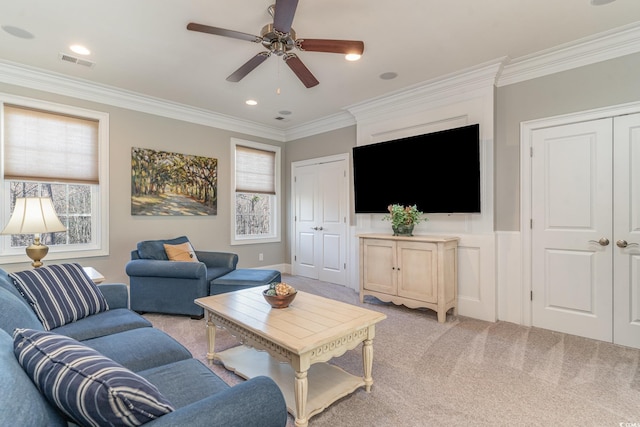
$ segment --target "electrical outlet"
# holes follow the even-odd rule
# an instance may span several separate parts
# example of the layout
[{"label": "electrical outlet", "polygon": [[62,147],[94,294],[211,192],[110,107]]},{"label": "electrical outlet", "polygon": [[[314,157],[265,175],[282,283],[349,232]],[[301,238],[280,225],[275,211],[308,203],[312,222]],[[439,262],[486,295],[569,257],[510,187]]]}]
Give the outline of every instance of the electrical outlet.
[{"label": "electrical outlet", "polygon": [[259,261],[263,261],[264,258],[263,253],[259,253]]}]

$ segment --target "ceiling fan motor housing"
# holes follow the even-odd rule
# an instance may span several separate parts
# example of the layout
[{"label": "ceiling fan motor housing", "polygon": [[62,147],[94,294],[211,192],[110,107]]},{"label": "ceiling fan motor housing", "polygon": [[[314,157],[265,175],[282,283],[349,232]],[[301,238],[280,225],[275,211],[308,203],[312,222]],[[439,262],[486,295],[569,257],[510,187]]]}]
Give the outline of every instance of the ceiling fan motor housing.
[{"label": "ceiling fan motor housing", "polygon": [[261,32],[262,42],[263,46],[267,48],[278,56],[281,56],[295,47],[295,41],[296,33],[292,28],[288,34],[283,34],[276,30],[273,24],[267,24],[262,28]]}]

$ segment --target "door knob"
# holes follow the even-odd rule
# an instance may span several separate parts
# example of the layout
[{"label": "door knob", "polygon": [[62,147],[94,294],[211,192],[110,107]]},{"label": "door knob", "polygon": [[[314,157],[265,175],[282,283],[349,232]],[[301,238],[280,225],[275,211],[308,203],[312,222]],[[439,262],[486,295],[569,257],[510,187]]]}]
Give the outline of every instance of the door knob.
[{"label": "door knob", "polygon": [[638,246],[638,243],[629,243],[625,240],[618,240],[616,243],[617,246],[621,248],[625,248],[631,246]]},{"label": "door knob", "polygon": [[602,246],[608,246],[610,242],[607,238],[603,237],[598,240],[599,241],[593,240],[589,240],[590,243],[596,243],[601,245]]},{"label": "door knob", "polygon": [[316,230],[318,230],[318,227],[311,227],[311,229]]}]

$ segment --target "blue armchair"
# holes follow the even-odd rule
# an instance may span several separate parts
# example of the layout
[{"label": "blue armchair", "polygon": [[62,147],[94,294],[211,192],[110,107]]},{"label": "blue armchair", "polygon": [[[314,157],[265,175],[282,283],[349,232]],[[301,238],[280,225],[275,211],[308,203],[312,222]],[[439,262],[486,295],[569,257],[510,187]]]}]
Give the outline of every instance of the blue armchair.
[{"label": "blue armchair", "polygon": [[238,256],[234,253],[220,252],[194,251],[198,262],[192,262],[170,261],[163,245],[179,245],[189,241],[185,235],[174,239],[141,241],[137,245],[137,249],[131,252],[131,259],[126,265],[125,270],[130,279],[130,301],[131,309],[138,312],[153,312],[171,314],[188,315],[194,318],[202,318],[204,314],[203,308],[198,306],[194,303],[195,299],[208,296],[211,283],[217,278],[235,270],[238,262]]}]

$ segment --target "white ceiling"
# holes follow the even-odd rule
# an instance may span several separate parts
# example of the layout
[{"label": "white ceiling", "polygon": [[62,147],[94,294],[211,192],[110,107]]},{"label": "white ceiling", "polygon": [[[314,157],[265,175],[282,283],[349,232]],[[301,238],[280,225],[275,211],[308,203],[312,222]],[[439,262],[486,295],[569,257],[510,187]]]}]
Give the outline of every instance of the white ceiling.
[{"label": "white ceiling", "polygon": [[[365,44],[364,56],[357,62],[348,62],[339,54],[294,51],[321,83],[307,90],[281,59],[274,55],[236,84],[224,79],[253,56],[264,49],[261,45],[236,39],[188,31],[186,25],[192,22],[258,35],[265,24],[273,22],[266,10],[271,0],[120,0],[98,1],[76,0],[3,0],[0,4],[0,25],[19,28],[32,34],[34,38],[21,38],[0,30],[0,61],[15,63],[190,106],[277,129],[288,129],[342,112],[349,106],[502,57],[518,58],[640,21],[640,0],[620,0],[594,7],[586,0],[300,0],[293,23],[297,37],[362,40]],[[75,43],[86,45],[92,52],[86,59],[96,64],[91,68],[59,60],[59,53],[75,55],[68,48]],[[399,77],[384,81],[379,75],[394,71]],[[243,102],[250,98],[257,100],[258,106],[249,107]]]}]

